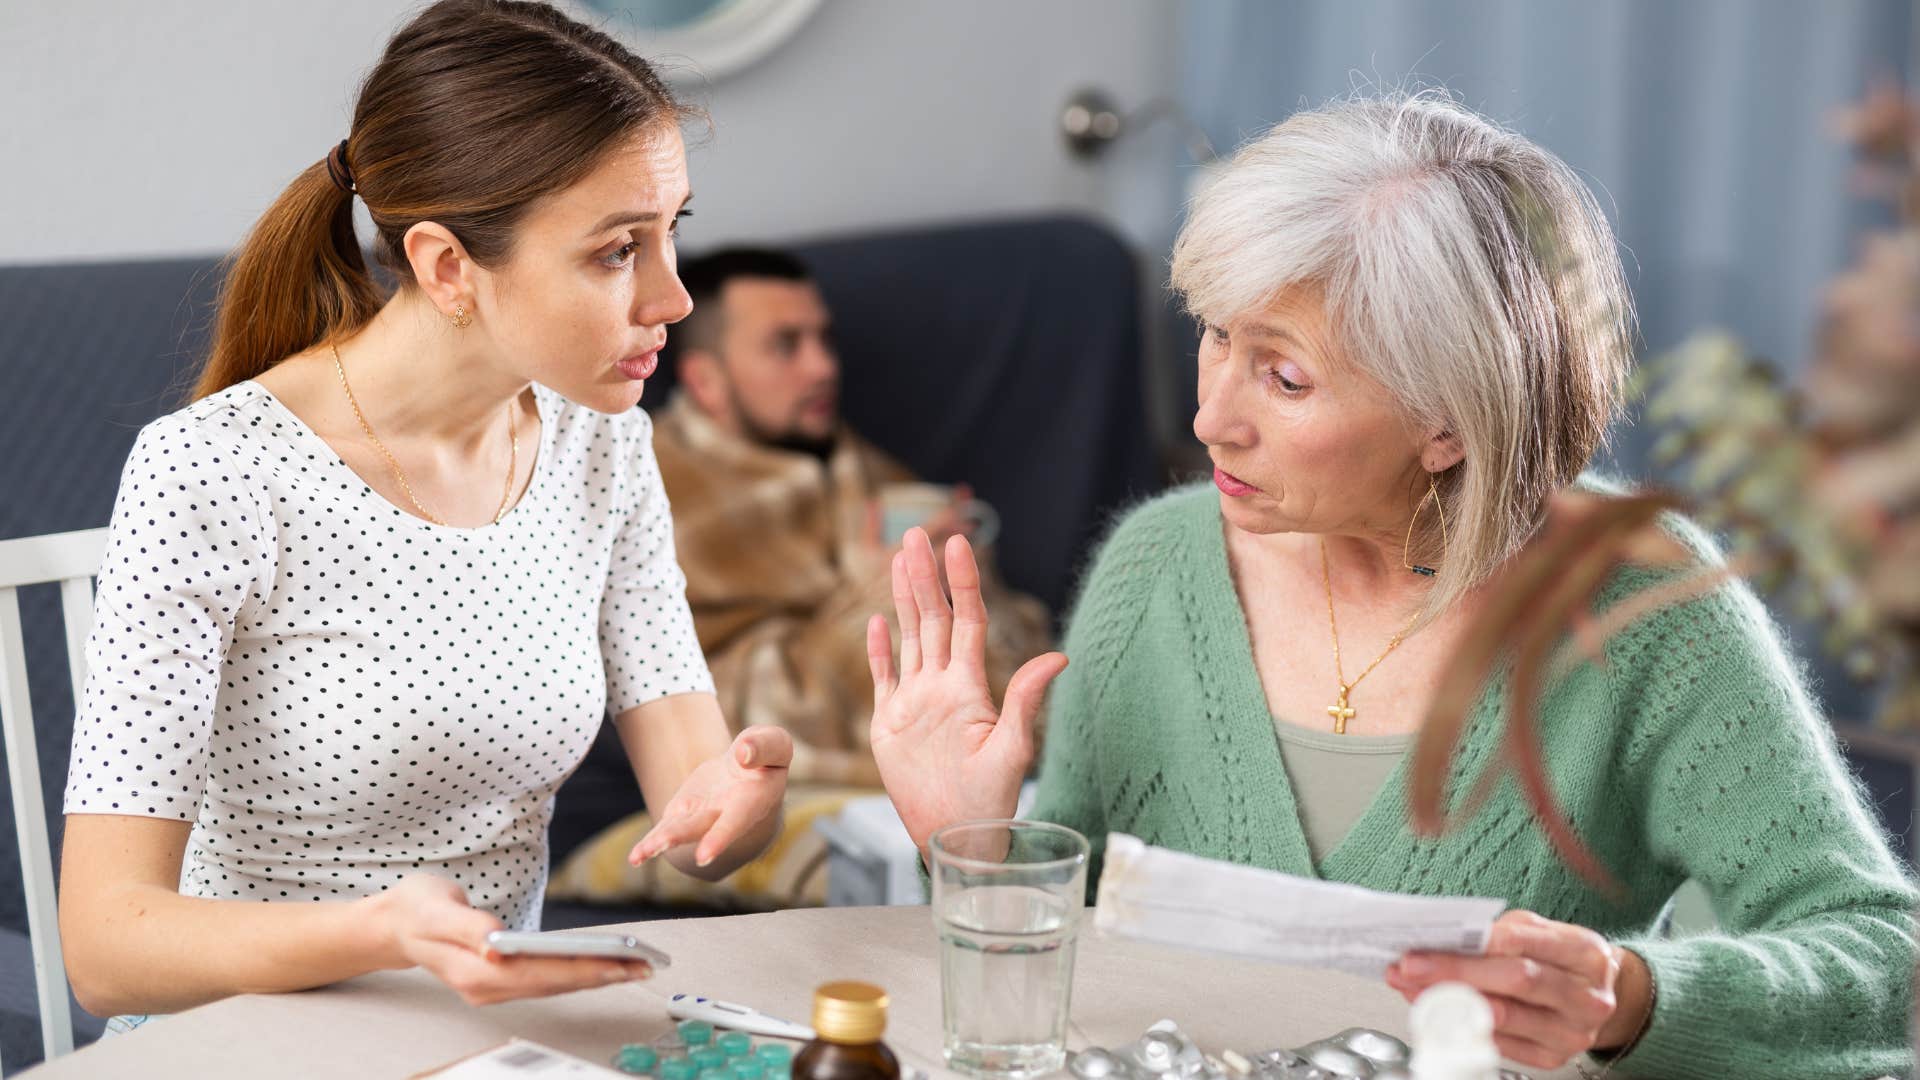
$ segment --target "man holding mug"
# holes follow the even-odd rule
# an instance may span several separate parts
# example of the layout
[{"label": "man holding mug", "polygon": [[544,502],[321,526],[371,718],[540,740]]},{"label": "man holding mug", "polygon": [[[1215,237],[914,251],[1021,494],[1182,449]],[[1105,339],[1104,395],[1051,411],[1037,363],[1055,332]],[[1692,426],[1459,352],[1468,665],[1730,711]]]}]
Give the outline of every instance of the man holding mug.
[{"label": "man holding mug", "polygon": [[838,411],[839,367],[824,299],[802,263],[782,251],[732,248],[681,264],[680,275],[694,302],[694,314],[675,329],[681,389],[656,418],[655,449],[672,506],[680,562],[688,579],[687,596],[725,714],[737,724],[776,724],[795,737],[792,781],[880,786],[866,736],[873,695],[864,650],[865,616],[890,602],[889,561],[906,529],[920,525],[938,537],[965,534],[979,552],[995,617],[986,661],[990,678],[999,693],[1021,659],[1050,648],[1049,614],[1038,601],[1005,588],[991,571],[990,545],[1000,525],[992,509],[965,490],[919,482],[906,468],[846,427]]}]

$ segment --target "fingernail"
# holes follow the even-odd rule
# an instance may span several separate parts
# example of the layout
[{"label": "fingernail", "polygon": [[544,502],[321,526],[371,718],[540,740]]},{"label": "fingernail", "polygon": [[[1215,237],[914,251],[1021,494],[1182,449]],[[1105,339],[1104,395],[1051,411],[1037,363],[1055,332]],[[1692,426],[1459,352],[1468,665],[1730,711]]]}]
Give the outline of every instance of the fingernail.
[{"label": "fingernail", "polygon": [[1426,976],[1432,973],[1433,967],[1431,962],[1425,959],[1417,957],[1410,957],[1401,961],[1400,967],[1403,974],[1409,977],[1417,978]]}]

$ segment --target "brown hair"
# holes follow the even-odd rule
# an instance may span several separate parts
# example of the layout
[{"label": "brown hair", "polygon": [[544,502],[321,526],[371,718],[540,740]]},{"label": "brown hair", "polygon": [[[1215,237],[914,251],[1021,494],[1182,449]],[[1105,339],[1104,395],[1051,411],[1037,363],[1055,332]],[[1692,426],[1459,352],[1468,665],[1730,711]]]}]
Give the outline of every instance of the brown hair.
[{"label": "brown hair", "polygon": [[510,253],[515,226],[537,199],[564,190],[591,172],[605,154],[652,125],[683,122],[692,112],[676,100],[652,67],[605,34],[568,18],[547,4],[506,0],[440,0],[399,30],[361,86],[339,169],[351,175],[352,192],[337,183],[325,158],[306,168],[271,205],[227,262],[209,358],[192,394],[198,399],[259,375],[290,355],[365,326],[384,302],[354,235],[352,195],[360,194],[376,227],[374,255],[404,285],[412,279],[401,241],[412,226],[428,219],[450,230],[481,266],[498,265]]}]

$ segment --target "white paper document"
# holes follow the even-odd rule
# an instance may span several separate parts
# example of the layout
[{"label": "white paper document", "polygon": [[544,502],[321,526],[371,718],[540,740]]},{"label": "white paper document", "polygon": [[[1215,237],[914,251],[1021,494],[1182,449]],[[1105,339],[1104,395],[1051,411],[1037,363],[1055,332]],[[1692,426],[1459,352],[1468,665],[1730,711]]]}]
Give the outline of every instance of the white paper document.
[{"label": "white paper document", "polygon": [[546,1080],[573,1078],[580,1080],[618,1080],[626,1074],[583,1060],[531,1041],[516,1038],[505,1044],[471,1056],[444,1067],[415,1075],[417,1080],[519,1080],[536,1073]]},{"label": "white paper document", "polygon": [[1108,935],[1377,978],[1407,950],[1484,954],[1493,921],[1507,905],[1498,899],[1411,896],[1310,879],[1149,846],[1131,835],[1109,835],[1094,917],[1095,929]]}]

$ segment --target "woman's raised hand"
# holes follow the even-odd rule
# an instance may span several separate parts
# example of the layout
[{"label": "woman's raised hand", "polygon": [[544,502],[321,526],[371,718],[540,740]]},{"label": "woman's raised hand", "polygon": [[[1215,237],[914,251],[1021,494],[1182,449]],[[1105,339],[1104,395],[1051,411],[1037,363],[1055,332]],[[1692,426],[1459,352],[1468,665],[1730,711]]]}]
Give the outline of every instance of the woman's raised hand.
[{"label": "woman's raised hand", "polygon": [[1002,709],[994,707],[984,667],[988,624],[978,569],[967,539],[955,535],[945,544],[945,571],[953,595],[950,606],[927,533],[917,528],[909,530],[891,564],[893,598],[900,627],[901,648],[897,670],[886,618],[875,614],[868,624],[867,645],[875,692],[871,744],[885,787],[915,844],[924,851],[930,834],[942,826],[963,820],[1011,817],[1034,753],[1033,727],[1047,686],[1067,665],[1067,657],[1055,651],[1027,661],[1010,680]]}]

